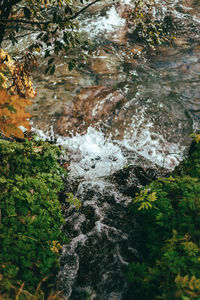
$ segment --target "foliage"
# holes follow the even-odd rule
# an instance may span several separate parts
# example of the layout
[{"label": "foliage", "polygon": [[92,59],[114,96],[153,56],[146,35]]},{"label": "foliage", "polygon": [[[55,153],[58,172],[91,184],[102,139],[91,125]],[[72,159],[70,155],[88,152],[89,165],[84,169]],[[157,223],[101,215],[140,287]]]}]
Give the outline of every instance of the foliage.
[{"label": "foliage", "polygon": [[20,138],[24,138],[23,131],[18,127],[22,126],[28,130],[30,130],[30,125],[27,119],[30,118],[30,114],[26,113],[25,110],[28,105],[31,105],[31,101],[27,97],[33,98],[35,95],[30,78],[30,71],[32,67],[30,64],[31,60],[30,60],[25,64],[20,64],[19,62],[15,62],[3,49],[0,49],[0,131],[7,137],[14,136]]},{"label": "foliage", "polygon": [[160,20],[155,17],[157,16],[153,16],[151,12],[156,9],[157,4],[156,4],[155,0],[136,0],[135,3],[135,8],[133,12],[131,20],[133,25],[135,26],[135,30],[134,33],[136,37],[139,41],[144,42],[150,47],[154,49],[156,45],[162,45],[165,43],[171,43],[175,38],[170,32],[168,27],[165,23],[164,20]]},{"label": "foliage", "polygon": [[143,209],[146,208],[144,209],[152,208],[152,202],[154,202],[157,198],[156,194],[155,192],[151,193],[150,194],[148,189],[145,189],[141,191],[140,194],[136,194],[136,196],[134,200],[134,203],[139,203],[140,205],[138,209],[139,210]]},{"label": "foliage", "polygon": [[189,159],[181,163],[179,167],[167,178],[160,178],[153,182],[139,193],[133,201],[131,208],[132,212],[137,216],[138,220],[143,227],[142,233],[141,262],[133,262],[129,268],[128,275],[130,282],[134,283],[134,288],[139,299],[167,299],[165,300],[181,299],[185,300],[192,299],[200,299],[200,242],[199,238],[200,234],[200,143],[197,143],[192,146]]},{"label": "foliage", "polygon": [[[26,141],[22,143],[11,142],[0,140],[0,188],[1,192],[0,197],[0,254],[0,299],[47,299],[47,292],[55,287],[52,283],[52,276],[58,271],[58,257],[63,244],[66,240],[60,228],[64,221],[61,212],[60,204],[58,198],[58,194],[63,187],[62,175],[64,171],[60,166],[57,161],[60,151],[57,147],[51,146],[45,142],[36,142]],[[54,298],[52,294],[48,299],[61,299],[54,294]]]},{"label": "foliage", "polygon": [[[27,120],[31,116],[25,112],[26,106],[31,104],[30,100],[25,100],[21,98],[34,98],[35,94],[30,77],[32,69],[37,65],[36,58],[32,53],[43,50],[44,56],[48,61],[45,72],[52,75],[55,71],[56,65],[56,59],[59,59],[58,55],[69,55],[75,47],[79,51],[75,54],[78,58],[78,53],[84,56],[84,51],[88,43],[80,43],[77,32],[78,24],[75,18],[83,12],[86,8],[101,0],[96,0],[81,9],[77,11],[74,4],[78,5],[77,1],[67,0],[44,0],[40,1],[36,0],[0,0],[0,47],[4,39],[8,39],[14,44],[18,42],[18,39],[24,36],[34,34],[34,40],[21,58],[18,57],[17,60],[13,60],[4,50],[0,48],[0,130],[5,136],[9,137],[14,136],[20,138],[24,137],[23,133],[19,126],[22,126],[29,130],[30,126]],[[68,65],[70,71],[76,66],[74,55],[71,55]]]},{"label": "foliage", "polygon": [[6,52],[2,49],[0,49],[0,88],[3,88],[9,90],[10,94],[17,94],[21,96],[22,97],[27,97],[34,98],[35,94],[35,92],[33,88],[32,83],[30,79],[30,75],[31,71],[36,64],[37,66],[34,56],[30,55],[24,57],[24,62],[16,61],[11,58],[7,52]]},{"label": "foliage", "polygon": [[7,137],[14,136],[20,138],[24,138],[24,136],[23,131],[18,126],[22,126],[30,130],[30,125],[27,119],[28,118],[30,118],[30,114],[26,113],[25,110],[26,106],[31,104],[31,101],[27,99],[22,98],[18,95],[10,95],[4,90],[0,90],[0,129],[5,136]]},{"label": "foliage", "polygon": [[[68,56],[74,48],[78,49],[80,54],[82,55],[87,43],[79,42],[77,30],[78,28],[78,22],[76,19],[86,8],[101,0],[96,0],[77,11],[76,7],[80,7],[79,1],[68,0],[45,0],[41,1],[35,0],[9,0],[10,4],[8,8],[7,4],[7,0],[2,0],[3,3],[0,7],[0,21],[2,27],[0,31],[0,46],[4,38],[9,38],[13,44],[17,43],[19,38],[23,36],[34,34],[34,41],[29,47],[29,56],[34,50],[40,53],[43,49],[44,57],[49,59],[47,64],[46,71],[53,75],[56,66],[55,59],[59,54]],[[71,59],[69,62],[69,70],[75,67],[75,59]],[[83,0],[79,0],[82,4]]]},{"label": "foliage", "polygon": [[194,142],[199,143],[200,141],[200,134],[193,134],[195,133],[191,134],[191,137],[196,141]]},{"label": "foliage", "polygon": [[74,206],[77,210],[80,209],[80,208],[82,205],[81,201],[71,193],[67,193],[66,196],[67,194],[67,198],[66,200],[69,204]]}]

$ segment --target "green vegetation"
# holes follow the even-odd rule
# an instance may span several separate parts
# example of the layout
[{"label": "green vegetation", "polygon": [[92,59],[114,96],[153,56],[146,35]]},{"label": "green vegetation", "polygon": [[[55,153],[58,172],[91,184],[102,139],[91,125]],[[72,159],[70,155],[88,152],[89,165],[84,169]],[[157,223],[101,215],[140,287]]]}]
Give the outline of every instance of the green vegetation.
[{"label": "green vegetation", "polygon": [[[47,299],[47,297],[55,287],[55,275],[59,268],[58,259],[63,242],[67,242],[62,233],[60,227],[64,222],[61,211],[58,195],[63,187],[63,183],[62,176],[64,172],[57,161],[60,154],[59,148],[51,145],[46,142],[35,142],[26,140],[22,143],[10,142],[4,140],[0,140],[0,236],[0,299]],[[53,297],[48,299],[62,299]]]},{"label": "green vegetation", "polygon": [[153,16],[152,11],[157,9],[157,3],[153,0],[150,1],[146,0],[135,0],[135,8],[133,12],[131,20],[135,28],[134,35],[136,40],[145,44],[155,50],[156,46],[160,46],[164,44],[171,44],[175,38],[172,33],[174,25],[172,20],[170,17],[166,17],[162,20],[158,20],[156,16]]},{"label": "green vegetation", "polygon": [[88,4],[87,2],[83,5],[84,1],[64,0],[0,0],[0,48],[4,40],[9,40],[13,45],[18,42],[21,37],[29,36],[34,33],[35,35],[34,40],[26,51],[27,52],[22,54],[25,67],[25,71],[29,73],[31,69],[32,62],[35,58],[32,51],[43,52],[40,50],[45,50],[44,58],[48,59],[46,70],[46,73],[53,74],[55,71],[56,64],[58,61],[58,56],[73,54],[75,47],[77,52],[74,58],[69,60],[68,64],[69,70],[73,69],[75,67],[78,54],[84,57],[84,49],[87,48],[88,42],[79,41],[79,35],[77,34],[78,24],[77,17],[85,11],[88,7],[101,0],[94,0]]},{"label": "green vegetation", "polygon": [[179,299],[185,300],[194,299],[200,299],[200,143],[198,143],[200,135],[196,135],[196,142],[192,146],[190,153],[190,157],[185,161],[181,163],[169,178],[161,178],[153,182],[142,190],[134,199],[131,208],[133,214],[137,216],[138,222],[142,225],[141,242],[141,261],[130,264],[128,273],[128,277],[132,287],[138,296],[137,299],[149,300],[152,299],[164,299],[168,300]]},{"label": "green vegetation", "polygon": [[81,208],[82,204],[80,200],[71,193],[66,193],[67,198],[66,201],[67,202],[71,205],[73,206],[78,210]]}]

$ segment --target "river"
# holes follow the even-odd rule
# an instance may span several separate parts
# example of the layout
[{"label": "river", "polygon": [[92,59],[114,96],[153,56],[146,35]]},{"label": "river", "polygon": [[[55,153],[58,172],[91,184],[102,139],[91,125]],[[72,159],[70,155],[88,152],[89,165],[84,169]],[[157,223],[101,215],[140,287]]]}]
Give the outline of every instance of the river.
[{"label": "river", "polygon": [[68,57],[60,58],[55,74],[51,77],[42,74],[45,67],[44,62],[33,75],[38,95],[30,110],[34,131],[42,137],[53,140],[67,149],[68,155],[63,157],[69,174],[66,180],[66,192],[71,192],[83,203],[79,210],[65,202],[67,195],[63,194],[63,212],[66,219],[66,224],[63,230],[70,239],[70,243],[64,246],[60,262],[61,268],[58,279],[67,299],[134,300],[134,294],[128,293],[128,285],[125,274],[129,263],[140,256],[137,250],[140,238],[140,227],[129,213],[128,206],[138,189],[157,177],[162,176],[174,168],[186,155],[191,141],[190,134],[200,129],[200,43],[200,10],[198,1],[177,0],[173,1],[155,1],[153,16],[164,22],[172,20],[175,25],[174,32],[176,38],[172,45],[158,47],[153,51],[135,37],[129,15],[134,6],[134,1],[123,0],[116,2],[106,1],[97,4],[80,18],[80,27],[81,37],[89,37],[93,44],[89,52],[85,53],[88,58],[87,62],[81,62],[79,68],[69,72],[67,67]]}]

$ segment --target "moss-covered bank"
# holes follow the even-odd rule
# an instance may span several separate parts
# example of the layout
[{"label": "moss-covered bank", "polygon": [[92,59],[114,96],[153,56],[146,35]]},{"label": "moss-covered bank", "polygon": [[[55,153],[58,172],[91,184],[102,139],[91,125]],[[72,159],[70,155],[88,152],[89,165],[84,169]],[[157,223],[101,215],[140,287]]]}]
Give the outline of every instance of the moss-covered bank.
[{"label": "moss-covered bank", "polygon": [[[161,299],[171,300],[176,299],[188,300],[191,299],[200,299],[200,143],[194,143],[191,148],[190,154],[189,158],[180,164],[168,178],[159,178],[143,189],[140,192],[134,199],[131,208],[142,228],[141,239],[141,258],[140,262],[133,262],[129,267],[128,276],[130,283],[129,295],[127,295],[127,299],[131,299],[131,295],[136,295],[136,299],[148,300]],[[197,142],[199,136],[196,137]]]},{"label": "moss-covered bank", "polygon": [[51,145],[46,142],[34,142],[26,140],[25,142],[19,143],[0,140],[0,249],[0,299],[52,299],[47,297],[55,288],[55,276],[59,267],[58,262],[58,258],[61,246],[66,241],[60,228],[64,221],[62,217],[60,204],[58,198],[59,193],[63,187],[63,183],[62,176],[64,172],[57,160],[60,154],[59,148]]}]

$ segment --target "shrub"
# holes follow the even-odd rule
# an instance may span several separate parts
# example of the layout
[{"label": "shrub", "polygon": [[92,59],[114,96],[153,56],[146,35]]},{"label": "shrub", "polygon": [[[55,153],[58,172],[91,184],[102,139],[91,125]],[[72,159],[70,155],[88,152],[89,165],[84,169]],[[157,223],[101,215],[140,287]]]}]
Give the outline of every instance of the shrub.
[{"label": "shrub", "polygon": [[58,269],[58,258],[62,243],[66,242],[66,238],[64,238],[60,228],[64,222],[61,211],[58,195],[63,187],[63,182],[62,178],[63,170],[57,161],[60,151],[57,147],[50,145],[45,142],[38,142],[26,141],[23,143],[19,143],[0,140],[0,210],[1,214],[0,221],[0,299],[33,299],[44,299],[44,295],[51,287],[53,277]]},{"label": "shrub", "polygon": [[190,157],[185,161],[173,172],[169,178],[160,178],[153,182],[147,187],[140,191],[133,201],[131,208],[132,212],[137,216],[138,221],[142,224],[141,261],[130,264],[128,274],[129,281],[134,284],[134,288],[139,299],[164,299],[168,300],[179,299],[187,300],[192,299],[200,299],[200,197],[200,144],[196,143],[190,153]]}]

